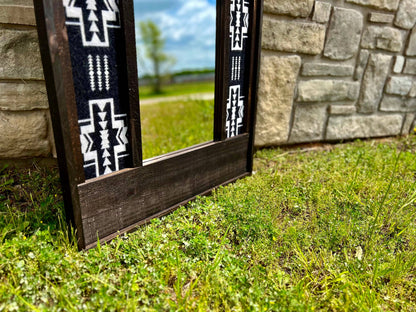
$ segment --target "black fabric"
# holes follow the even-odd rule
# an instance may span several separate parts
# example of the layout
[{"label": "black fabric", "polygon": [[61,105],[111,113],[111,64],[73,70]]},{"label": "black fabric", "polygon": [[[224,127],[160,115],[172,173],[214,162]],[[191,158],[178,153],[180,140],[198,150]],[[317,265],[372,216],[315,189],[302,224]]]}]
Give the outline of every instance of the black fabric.
[{"label": "black fabric", "polygon": [[226,124],[227,138],[232,137],[246,132],[246,118],[248,90],[248,77],[246,77],[246,68],[249,68],[249,51],[247,50],[249,38],[250,28],[249,22],[252,9],[252,1],[246,0],[231,0],[231,6],[230,10],[231,16],[230,29],[229,72],[227,84],[228,88],[228,96]]},{"label": "black fabric", "polygon": [[128,132],[128,114],[127,100],[120,91],[126,85],[122,78],[125,77],[125,70],[124,51],[122,51],[124,45],[117,0],[63,0],[66,14],[66,23],[69,42],[75,91],[81,135],[81,145],[84,158],[84,164],[86,179],[92,178],[129,167],[132,163]]}]

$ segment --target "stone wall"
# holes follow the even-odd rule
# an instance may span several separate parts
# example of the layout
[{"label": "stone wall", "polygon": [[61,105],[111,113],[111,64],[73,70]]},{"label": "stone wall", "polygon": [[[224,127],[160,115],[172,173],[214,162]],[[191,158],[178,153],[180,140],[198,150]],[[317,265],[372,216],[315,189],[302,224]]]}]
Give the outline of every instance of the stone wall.
[{"label": "stone wall", "polygon": [[264,17],[262,45],[262,60],[260,74],[259,101],[256,136],[256,146],[267,146],[322,141],[336,141],[348,139],[390,136],[411,133],[415,125],[416,99],[416,0],[264,0]]},{"label": "stone wall", "polygon": [[0,0],[0,158],[51,157],[54,152],[47,97],[44,81],[43,73],[38,44],[32,0]]}]

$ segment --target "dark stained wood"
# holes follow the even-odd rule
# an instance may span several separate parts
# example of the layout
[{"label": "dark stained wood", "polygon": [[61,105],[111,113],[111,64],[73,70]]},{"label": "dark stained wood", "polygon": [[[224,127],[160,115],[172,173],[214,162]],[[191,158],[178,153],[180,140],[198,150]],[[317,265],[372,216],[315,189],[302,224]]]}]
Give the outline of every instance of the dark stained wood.
[{"label": "dark stained wood", "polygon": [[142,154],[141,131],[140,116],[139,93],[138,80],[137,61],[135,28],[134,9],[132,1],[120,1],[120,10],[122,25],[124,32],[125,53],[126,59],[125,58],[126,68],[126,77],[123,78],[127,80],[125,93],[128,94],[129,108],[130,136],[130,140],[132,148],[133,163],[133,167],[137,167],[142,166]]},{"label": "dark stained wood", "polygon": [[[122,230],[116,232],[100,239],[100,242],[108,242],[123,234],[128,233],[135,231],[139,227],[148,224],[151,220],[156,218],[160,218],[169,214],[176,210],[178,208],[185,205],[190,202],[201,196],[207,196],[211,194],[214,190],[220,186],[225,186],[229,184],[233,183],[240,179],[244,178],[250,175],[250,173],[245,173],[225,182],[218,186],[212,188],[208,190],[193,197],[187,199],[158,213],[127,227]],[[95,242],[86,246],[86,250],[87,249],[93,248],[97,246],[97,242]]]},{"label": "dark stained wood", "polygon": [[104,238],[133,225],[192,198],[232,179],[247,173],[247,158],[249,135],[243,135],[226,141],[208,143],[193,150],[174,155],[139,168],[129,169],[106,177],[90,180],[79,186],[80,204],[82,212],[82,219],[86,244],[94,244],[98,237]]},{"label": "dark stained wood", "polygon": [[226,111],[228,92],[226,81],[228,81],[229,71],[228,64],[229,66],[229,53],[230,39],[229,35],[230,13],[230,0],[221,1],[217,0],[217,16],[216,39],[216,64],[215,73],[216,77],[215,82],[215,97],[214,120],[214,141],[221,141],[226,139]]},{"label": "dark stained wood", "polygon": [[252,25],[251,30],[250,57],[249,83],[248,86],[248,106],[245,124],[246,124],[247,130],[250,136],[247,160],[247,171],[252,173],[253,167],[254,141],[255,139],[255,129],[257,109],[257,95],[258,87],[261,52],[262,23],[263,9],[263,0],[258,0],[253,3],[253,11],[251,25]]},{"label": "dark stained wood", "polygon": [[38,34],[46,84],[52,120],[60,170],[60,176],[65,204],[66,216],[69,222],[77,228],[78,245],[81,250],[85,246],[77,186],[85,181],[83,166],[83,159],[80,144],[77,111],[69,50],[68,39],[66,32],[64,11],[62,1],[48,0],[34,0],[34,4],[38,29]]}]

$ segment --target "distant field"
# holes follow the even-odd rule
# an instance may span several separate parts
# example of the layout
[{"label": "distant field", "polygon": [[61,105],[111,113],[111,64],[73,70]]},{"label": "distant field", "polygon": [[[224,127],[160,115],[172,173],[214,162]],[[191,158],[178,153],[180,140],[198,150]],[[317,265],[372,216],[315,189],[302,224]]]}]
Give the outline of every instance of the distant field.
[{"label": "distant field", "polygon": [[143,86],[139,88],[139,94],[141,99],[146,99],[158,97],[163,97],[183,95],[198,93],[206,93],[210,92],[214,93],[215,88],[215,84],[212,80],[207,82],[195,82],[175,84],[163,86],[162,93],[154,93],[151,86]]},{"label": "distant field", "polygon": [[183,101],[165,102],[152,105],[146,105],[141,107],[142,140],[143,148],[143,158],[145,159],[161,155],[187,147],[213,140],[213,126],[214,100],[184,100]]}]

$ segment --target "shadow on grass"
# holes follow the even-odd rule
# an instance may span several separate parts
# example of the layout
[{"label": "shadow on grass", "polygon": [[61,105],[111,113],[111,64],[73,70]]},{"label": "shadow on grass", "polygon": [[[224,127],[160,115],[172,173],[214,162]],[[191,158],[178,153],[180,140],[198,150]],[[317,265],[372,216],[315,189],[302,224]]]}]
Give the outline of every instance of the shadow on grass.
[{"label": "shadow on grass", "polygon": [[36,162],[29,168],[20,169],[9,166],[5,166],[0,169],[0,236],[1,242],[11,238],[18,233],[24,233],[25,236],[31,236],[35,231],[49,229],[52,235],[61,230],[65,219],[65,215],[58,170],[57,168],[46,168],[37,166]]}]

